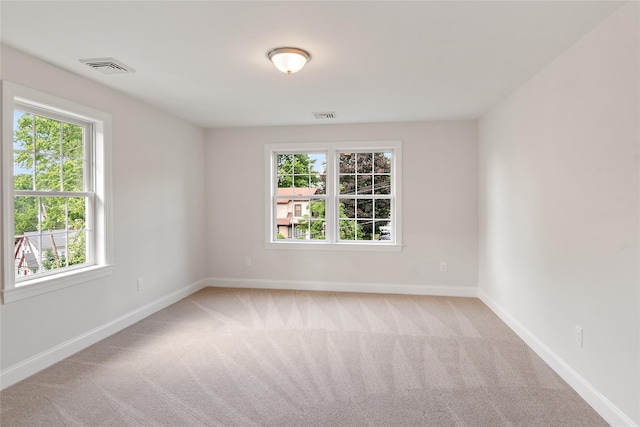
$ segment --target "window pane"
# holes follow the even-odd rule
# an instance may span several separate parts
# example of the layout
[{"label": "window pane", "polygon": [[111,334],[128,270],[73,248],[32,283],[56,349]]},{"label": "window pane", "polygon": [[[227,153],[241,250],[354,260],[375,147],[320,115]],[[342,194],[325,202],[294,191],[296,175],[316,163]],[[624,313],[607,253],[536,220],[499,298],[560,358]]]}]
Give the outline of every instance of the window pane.
[{"label": "window pane", "polygon": [[326,172],[326,153],[309,153],[311,168],[312,173],[318,173],[322,174]]},{"label": "window pane", "polygon": [[278,183],[278,188],[284,188],[293,186],[293,182],[291,176],[293,173],[293,156],[289,155],[277,155],[276,158],[277,163]]},{"label": "window pane", "polygon": [[357,224],[355,220],[351,220],[341,219],[339,222],[339,236],[340,240],[357,240],[358,231]]},{"label": "window pane", "polygon": [[87,198],[81,197],[73,197],[68,199],[68,229],[73,230],[80,230],[85,229],[86,225],[86,220]]},{"label": "window pane", "polygon": [[38,231],[38,197],[30,197],[16,196],[14,199],[14,235],[19,236],[25,233]]},{"label": "window pane", "polygon": [[293,217],[304,217],[302,216],[309,217],[309,205],[310,203],[309,198],[304,198],[296,197],[291,199],[288,203],[288,213],[292,214]]},{"label": "window pane", "polygon": [[291,196],[295,195],[295,190],[293,187],[285,188],[280,188],[280,186],[277,190],[277,195],[280,196]]},{"label": "window pane", "polygon": [[79,159],[83,158],[83,128],[80,126],[67,123],[63,123],[62,153],[66,157],[79,158]]},{"label": "window pane", "polygon": [[382,173],[387,174],[391,173],[391,152],[386,152],[382,153],[374,153],[374,173]]},{"label": "window pane", "polygon": [[356,182],[356,175],[339,175],[339,193],[341,194],[350,195],[355,194]]},{"label": "window pane", "polygon": [[376,239],[384,241],[387,240],[391,240],[391,236],[390,225],[389,221],[375,221],[375,229],[374,231]]},{"label": "window pane", "polygon": [[391,175],[374,175],[374,194],[390,194],[391,186]]},{"label": "window pane", "polygon": [[288,154],[278,154],[276,157],[278,174],[292,174],[292,162],[293,156]]},{"label": "window pane", "polygon": [[63,165],[63,187],[64,191],[83,191],[84,187],[83,182],[83,168],[84,164],[82,159],[65,159]]},{"label": "window pane", "polygon": [[387,199],[375,199],[375,219],[391,219],[391,200]]},{"label": "window pane", "polygon": [[357,173],[371,173],[372,169],[372,153],[357,153]]},{"label": "window pane", "polygon": [[356,173],[355,163],[356,165],[356,155],[353,153],[339,153],[339,173]]},{"label": "window pane", "polygon": [[326,225],[324,220],[312,220],[310,226],[310,236],[311,240],[325,240],[325,233]]},{"label": "window pane", "polygon": [[66,267],[66,245],[67,235],[63,232],[46,232],[48,233],[43,233],[41,241],[42,244],[41,249],[41,254],[42,258],[41,263],[43,270],[53,270]]},{"label": "window pane", "polygon": [[61,123],[55,120],[37,116],[35,117],[36,131],[36,151],[40,153],[50,153],[60,154],[60,131]]},{"label": "window pane", "polygon": [[278,175],[278,182],[277,184],[278,188],[284,188],[293,187],[293,180],[291,176],[289,175],[285,176],[281,175]]},{"label": "window pane", "polygon": [[358,232],[358,236],[357,240],[372,240],[373,236],[373,220],[358,220],[357,222]]},{"label": "window pane", "polygon": [[310,201],[309,214],[312,219],[322,219],[326,218],[326,205],[324,199],[311,199]]},{"label": "window pane", "polygon": [[299,240],[305,240],[309,239],[309,229],[310,225],[309,221],[301,221],[300,223],[296,223],[292,229],[293,233],[293,238]]},{"label": "window pane", "polygon": [[14,189],[19,190],[33,190],[33,154],[26,152],[14,152]]},{"label": "window pane", "polygon": [[322,174],[317,175],[318,181],[314,184],[317,189],[315,193],[315,194],[320,195],[325,195],[326,193],[326,174],[322,173]]},{"label": "window pane", "polygon": [[35,235],[23,236],[16,238],[14,250],[15,258],[15,277],[18,278],[31,275],[40,272],[40,238],[36,233]]},{"label": "window pane", "polygon": [[371,194],[372,192],[372,176],[370,175],[357,175],[357,194]]},{"label": "window pane", "polygon": [[373,199],[358,199],[357,202],[357,218],[373,218]]},{"label": "window pane", "polygon": [[339,213],[340,218],[356,218],[356,201],[353,199],[340,199],[339,204]]},{"label": "window pane", "polygon": [[293,175],[293,186],[299,188],[303,188],[316,187],[318,181],[318,177],[314,175]]},{"label": "window pane", "polygon": [[16,110],[14,112],[14,149],[18,150],[33,151],[33,115]]},{"label": "window pane", "polygon": [[43,234],[45,231],[66,230],[66,198],[62,197],[41,197],[40,215],[42,220],[42,228]]},{"label": "window pane", "polygon": [[55,155],[50,155],[36,154],[35,176],[36,180],[36,190],[53,190],[57,191],[61,190],[60,161],[60,157]]},{"label": "window pane", "polygon": [[68,251],[68,265],[76,265],[85,263],[87,261],[86,232],[84,231],[78,231],[76,232],[69,233]]}]

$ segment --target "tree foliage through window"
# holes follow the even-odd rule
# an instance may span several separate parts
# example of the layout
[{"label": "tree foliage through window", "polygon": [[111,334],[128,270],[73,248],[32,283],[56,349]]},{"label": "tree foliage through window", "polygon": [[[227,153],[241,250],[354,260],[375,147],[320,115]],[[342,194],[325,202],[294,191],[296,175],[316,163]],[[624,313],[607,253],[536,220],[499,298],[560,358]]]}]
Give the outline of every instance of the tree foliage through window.
[{"label": "tree foliage through window", "polygon": [[[14,163],[14,233],[16,244],[26,237],[38,254],[35,261],[38,267],[35,272],[66,267],[70,265],[81,264],[86,261],[86,217],[88,198],[81,193],[85,192],[85,127],[75,124],[40,116],[26,112],[14,110],[14,139],[13,143]],[[16,259],[18,265],[20,260]]]}]

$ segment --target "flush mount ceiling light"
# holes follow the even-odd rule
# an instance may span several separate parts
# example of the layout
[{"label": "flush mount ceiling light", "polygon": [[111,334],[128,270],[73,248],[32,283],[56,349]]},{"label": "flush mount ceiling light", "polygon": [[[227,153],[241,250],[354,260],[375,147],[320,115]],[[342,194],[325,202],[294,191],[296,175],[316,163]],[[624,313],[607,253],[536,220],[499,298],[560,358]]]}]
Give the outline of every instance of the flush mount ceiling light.
[{"label": "flush mount ceiling light", "polygon": [[298,48],[288,47],[281,47],[273,49],[267,53],[268,58],[276,67],[276,68],[284,73],[289,74],[295,73],[302,69],[307,62],[311,60],[311,55],[304,50]]}]

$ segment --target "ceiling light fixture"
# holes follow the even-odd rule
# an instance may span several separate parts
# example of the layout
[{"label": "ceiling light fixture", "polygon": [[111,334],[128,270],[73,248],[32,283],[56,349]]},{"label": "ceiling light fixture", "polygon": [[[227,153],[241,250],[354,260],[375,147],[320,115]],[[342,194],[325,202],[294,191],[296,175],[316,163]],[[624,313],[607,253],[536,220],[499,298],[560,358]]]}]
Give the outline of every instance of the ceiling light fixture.
[{"label": "ceiling light fixture", "polygon": [[277,69],[289,75],[297,72],[301,70],[307,62],[311,60],[311,55],[304,50],[298,48],[288,47],[282,47],[273,49],[267,53],[269,60],[275,65]]}]

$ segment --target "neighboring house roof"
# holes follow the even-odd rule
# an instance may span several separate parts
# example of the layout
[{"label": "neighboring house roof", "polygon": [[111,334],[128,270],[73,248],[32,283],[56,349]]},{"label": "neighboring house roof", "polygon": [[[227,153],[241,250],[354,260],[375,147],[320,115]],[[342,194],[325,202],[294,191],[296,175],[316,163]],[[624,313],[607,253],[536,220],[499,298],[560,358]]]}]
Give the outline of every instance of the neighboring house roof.
[{"label": "neighboring house roof", "polygon": [[[42,247],[40,247],[40,240],[38,237],[38,232],[26,232],[24,235],[26,239],[17,242],[14,251],[17,257],[16,260],[16,265],[22,262],[22,267],[37,268],[39,264],[38,257],[38,253],[52,248],[51,235],[46,233],[42,234]],[[59,253],[63,252],[67,245],[67,235],[63,233],[53,235],[56,247]],[[69,237],[72,239],[79,231],[69,231]],[[27,245],[29,250],[25,251],[25,245]],[[18,248],[18,244],[23,247]]]},{"label": "neighboring house roof", "polygon": [[296,201],[295,196],[299,196],[306,197],[310,196],[315,195],[319,188],[306,188],[290,187],[288,188],[278,188],[278,196],[293,196],[290,198],[278,198],[278,204],[286,204],[292,201]]},{"label": "neighboring house roof", "polygon": [[34,269],[38,267],[38,262],[33,252],[28,252],[23,254],[24,256],[24,260],[22,264],[23,269],[25,267],[32,269]]},{"label": "neighboring house roof", "polygon": [[[48,232],[43,232],[42,237],[42,248],[40,248],[40,240],[38,237],[38,232],[27,232],[23,235],[29,239],[29,241],[34,247],[38,251],[42,250],[46,250],[52,248],[51,240],[51,236]],[[60,250],[61,248],[65,248],[67,245],[67,236],[64,232],[60,234],[53,234],[56,247]],[[73,239],[73,235],[77,233],[77,231],[69,231],[69,236]]]},{"label": "neighboring house roof", "polygon": [[292,221],[292,214],[293,213],[289,212],[286,218],[278,218],[277,221],[277,225],[284,225],[286,226],[291,225]]}]

